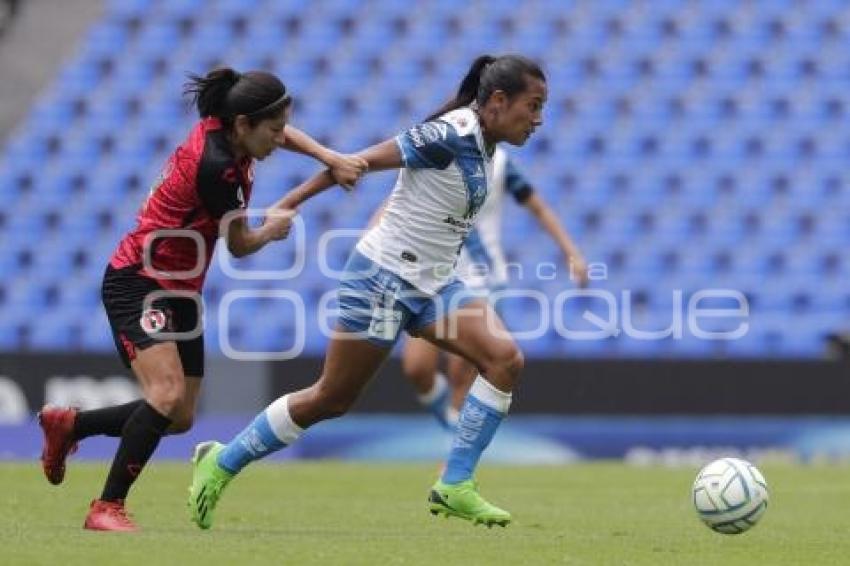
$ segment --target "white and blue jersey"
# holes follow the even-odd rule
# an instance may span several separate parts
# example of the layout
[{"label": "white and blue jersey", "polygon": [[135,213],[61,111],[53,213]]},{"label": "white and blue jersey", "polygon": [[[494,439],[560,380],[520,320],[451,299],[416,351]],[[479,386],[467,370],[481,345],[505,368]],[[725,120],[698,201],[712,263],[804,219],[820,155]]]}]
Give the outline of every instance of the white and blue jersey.
[{"label": "white and blue jersey", "polygon": [[479,291],[491,291],[503,288],[508,284],[507,263],[501,244],[501,217],[504,195],[509,193],[518,203],[523,204],[533,191],[531,185],[512,163],[506,151],[500,147],[495,150],[493,158],[493,168],[494,172],[487,199],[480,211],[473,230],[468,235],[457,266],[457,275],[471,289]]},{"label": "white and blue jersey", "polygon": [[467,106],[447,113],[436,120],[417,125],[396,138],[404,163],[380,221],[357,243],[357,250],[380,266],[400,276],[425,293],[434,294],[455,278],[455,269],[460,249],[487,197],[490,184],[494,177],[493,156],[487,153],[476,113]]},{"label": "white and blue jersey", "polygon": [[339,292],[340,324],[346,330],[383,347],[392,347],[402,329],[414,333],[474,299],[456,275],[455,270],[461,248],[487,198],[490,184],[494,178],[493,157],[486,149],[477,116],[471,108],[464,107],[412,128],[396,138],[404,164],[379,222],[363,236],[349,258]]}]

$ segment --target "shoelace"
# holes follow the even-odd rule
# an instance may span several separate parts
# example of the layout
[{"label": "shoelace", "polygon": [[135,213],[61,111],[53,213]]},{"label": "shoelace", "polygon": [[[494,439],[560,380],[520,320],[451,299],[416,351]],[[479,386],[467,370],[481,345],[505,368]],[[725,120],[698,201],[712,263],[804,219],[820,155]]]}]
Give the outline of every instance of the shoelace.
[{"label": "shoelace", "polygon": [[129,526],[133,526],[132,516],[126,509],[123,505],[119,505],[109,505],[107,508],[107,513],[112,516],[116,518],[121,522]]}]

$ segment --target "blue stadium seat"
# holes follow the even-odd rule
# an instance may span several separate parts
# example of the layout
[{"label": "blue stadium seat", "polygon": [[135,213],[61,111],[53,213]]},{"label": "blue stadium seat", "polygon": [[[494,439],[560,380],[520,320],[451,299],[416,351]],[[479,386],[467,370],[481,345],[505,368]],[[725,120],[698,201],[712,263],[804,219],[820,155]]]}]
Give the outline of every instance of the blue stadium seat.
[{"label": "blue stadium seat", "polygon": [[[451,95],[473,57],[483,52],[519,51],[545,62],[551,96],[543,129],[530,144],[513,151],[524,172],[561,217],[591,260],[607,262],[611,278],[594,283],[595,289],[636,293],[645,322],[662,324],[673,302],[672,290],[683,289],[685,302],[699,288],[739,288],[753,301],[752,331],[740,340],[716,344],[694,339],[643,341],[626,336],[599,341],[568,341],[551,334],[523,346],[529,356],[820,356],[824,332],[846,325],[850,300],[845,290],[850,264],[845,248],[850,234],[850,181],[845,173],[848,147],[841,127],[850,107],[842,74],[850,58],[824,21],[843,22],[843,2],[830,0],[800,6],[792,0],[755,3],[743,12],[734,0],[696,3],[683,12],[681,0],[662,0],[635,11],[626,0],[604,0],[576,8],[554,0],[531,3],[518,14],[514,1],[492,0],[485,11],[446,0],[415,4],[378,0],[365,18],[357,0],[326,0],[318,11],[309,3],[254,0],[114,0],[7,140],[0,157],[0,174],[8,181],[0,190],[16,208],[0,220],[0,241],[7,252],[0,261],[5,309],[14,303],[44,314],[52,323],[22,331],[13,324],[0,332],[0,348],[111,350],[112,343],[96,297],[101,271],[171,149],[184,138],[195,117],[178,96],[187,71],[203,72],[212,64],[229,64],[241,69],[268,67],[281,75],[296,98],[293,122],[335,148],[350,152],[388,138],[426,116]],[[394,173],[368,177],[353,196],[323,195],[302,209],[312,259],[322,229],[363,226],[393,185]],[[527,266],[562,259],[531,217],[509,206],[503,238],[508,256]],[[260,165],[252,204],[261,207],[319,168],[307,159],[286,155]],[[246,305],[233,317],[240,347],[276,346],[286,323]],[[322,291],[334,286],[310,260],[301,277],[291,282],[244,282],[245,288],[298,287],[313,314]],[[245,262],[263,270],[282,266],[287,258],[288,241]],[[214,265],[207,280],[219,299],[235,285]],[[550,295],[571,287],[565,278],[521,282]],[[308,324],[307,351],[320,354],[327,339]],[[534,324],[526,308],[508,309],[516,324]],[[351,242],[333,248],[332,264],[341,264]],[[60,290],[55,286],[70,272],[72,281]]]}]

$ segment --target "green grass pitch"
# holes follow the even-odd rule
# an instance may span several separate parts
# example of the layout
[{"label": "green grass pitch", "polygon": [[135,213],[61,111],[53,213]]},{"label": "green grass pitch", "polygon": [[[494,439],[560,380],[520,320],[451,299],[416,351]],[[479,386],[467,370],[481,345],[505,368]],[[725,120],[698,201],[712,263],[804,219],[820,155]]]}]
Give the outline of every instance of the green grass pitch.
[{"label": "green grass pitch", "polygon": [[850,469],[844,466],[799,467],[783,464],[762,467],[771,490],[771,504],[761,523],[748,533],[736,536],[716,535],[697,520],[688,497],[696,470],[631,467],[616,463],[584,464],[566,467],[483,467],[479,476],[483,494],[513,512],[516,522],[506,529],[477,527],[456,519],[435,518],[426,512],[425,498],[436,473],[436,465],[357,464],[330,462],[255,465],[231,484],[219,508],[213,530],[202,532],[189,522],[185,503],[190,471],[188,463],[154,463],[138,482],[129,506],[144,532],[133,535],[85,532],[80,528],[90,499],[99,492],[107,464],[72,462],[64,485],[57,488],[46,483],[36,463],[0,463],[3,513],[0,519],[0,564],[78,564],[87,566],[129,564],[232,564],[240,566],[251,564],[427,564],[443,566],[450,564],[713,565],[850,564]]}]

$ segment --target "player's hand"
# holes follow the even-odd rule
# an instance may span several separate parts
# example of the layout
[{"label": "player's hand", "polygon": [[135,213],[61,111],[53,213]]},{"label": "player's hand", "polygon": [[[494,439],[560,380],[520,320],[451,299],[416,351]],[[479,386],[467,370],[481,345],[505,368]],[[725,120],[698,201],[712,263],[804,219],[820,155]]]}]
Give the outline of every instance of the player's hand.
[{"label": "player's hand", "polygon": [[570,278],[574,280],[579,288],[586,288],[589,284],[589,272],[588,265],[584,257],[580,255],[575,255],[569,258]]},{"label": "player's hand", "polygon": [[362,157],[355,155],[347,155],[337,154],[335,158],[328,164],[334,181],[346,190],[351,190],[359,179],[368,171],[368,163]]},{"label": "player's hand", "polygon": [[267,210],[263,221],[262,228],[268,241],[275,241],[282,240],[288,237],[291,229],[293,219],[298,210],[292,209],[271,208]]}]

